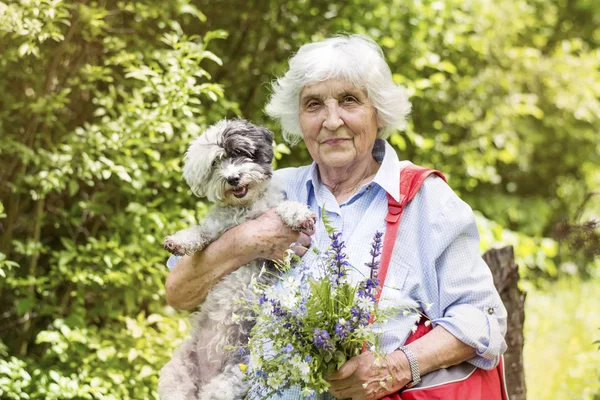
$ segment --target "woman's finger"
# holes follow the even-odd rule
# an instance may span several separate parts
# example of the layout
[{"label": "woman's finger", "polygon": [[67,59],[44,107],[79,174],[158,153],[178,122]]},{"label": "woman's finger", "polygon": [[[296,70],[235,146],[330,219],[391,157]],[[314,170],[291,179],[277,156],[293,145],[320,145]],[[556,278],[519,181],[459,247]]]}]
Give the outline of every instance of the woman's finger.
[{"label": "woman's finger", "polygon": [[298,245],[294,245],[292,249],[295,254],[300,257],[302,257],[308,250],[306,247]]},{"label": "woman's finger", "polygon": [[296,243],[306,248],[310,248],[311,242],[311,237],[306,234],[301,232],[299,235],[297,241],[296,239]]}]

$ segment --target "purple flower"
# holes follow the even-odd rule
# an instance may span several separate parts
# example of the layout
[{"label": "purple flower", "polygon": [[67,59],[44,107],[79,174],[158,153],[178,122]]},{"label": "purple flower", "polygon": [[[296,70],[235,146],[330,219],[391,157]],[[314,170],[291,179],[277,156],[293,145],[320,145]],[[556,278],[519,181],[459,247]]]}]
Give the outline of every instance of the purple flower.
[{"label": "purple flower", "polygon": [[242,356],[247,354],[248,352],[249,351],[245,348],[243,347],[239,347],[241,348],[238,348],[236,352],[237,354]]},{"label": "purple flower", "polygon": [[266,297],[265,293],[262,293],[259,298],[258,301],[259,299],[259,304],[262,305],[267,301],[267,297]]},{"label": "purple flower", "polygon": [[368,325],[370,316],[369,312],[365,312],[356,307],[352,307],[354,308],[351,308],[350,312],[352,316],[351,320],[353,328],[360,326],[364,326]]},{"label": "purple flower", "polygon": [[276,316],[277,317],[282,317],[286,315],[286,311],[285,310],[281,308],[281,306],[280,302],[275,300],[271,300],[271,304],[273,305],[273,309],[272,314]]},{"label": "purple flower", "polygon": [[335,326],[335,332],[339,339],[342,340],[351,332],[354,330],[351,325],[349,320],[348,322],[342,318],[341,317],[339,321]]},{"label": "purple flower", "polygon": [[293,351],[293,346],[291,344],[287,344],[283,349],[284,352],[289,353],[292,351]]},{"label": "purple flower", "polygon": [[381,263],[377,259],[381,254],[383,233],[378,231],[377,231],[374,236],[370,253],[372,257],[371,261],[365,264],[369,267],[371,271],[370,278],[373,279],[377,277],[379,267]]},{"label": "purple flower", "polygon": [[373,301],[375,301],[375,294],[379,283],[378,279],[371,279],[369,278],[360,283],[358,289],[358,296],[368,298]]},{"label": "purple flower", "polygon": [[345,242],[342,240],[340,240],[341,236],[341,232],[334,232],[329,236],[332,242],[331,246],[333,253],[333,257],[334,263],[333,268],[333,272],[336,277],[336,283],[339,283],[340,278],[346,277],[346,268],[349,264],[346,259],[347,255],[342,251],[345,247]]},{"label": "purple flower", "polygon": [[312,361],[313,357],[309,355],[307,355],[304,359],[305,362],[310,363]]},{"label": "purple flower", "polygon": [[313,343],[317,348],[327,350],[332,350],[333,346],[331,342],[331,338],[328,332],[325,330],[314,329],[313,334]]}]

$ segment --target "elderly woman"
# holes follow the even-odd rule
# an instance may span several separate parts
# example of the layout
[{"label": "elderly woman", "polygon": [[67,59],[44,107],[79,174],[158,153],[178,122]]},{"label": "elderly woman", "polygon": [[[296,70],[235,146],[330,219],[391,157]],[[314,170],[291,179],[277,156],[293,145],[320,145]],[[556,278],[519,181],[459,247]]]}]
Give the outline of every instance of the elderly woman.
[{"label": "elderly woman", "polygon": [[[384,231],[388,194],[398,200],[400,172],[409,162],[399,160],[394,149],[384,140],[392,131],[404,127],[410,104],[403,89],[394,84],[390,70],[378,45],[365,36],[352,35],[335,37],[303,46],[290,61],[288,72],[273,84],[273,95],[266,109],[270,115],[280,121],[285,138],[291,143],[303,140],[314,162],[311,166],[276,171],[275,176],[284,186],[288,199],[306,203],[320,216],[322,206],[347,244],[347,253],[352,265],[363,265],[368,261],[370,241],[376,231]],[[383,366],[374,369],[374,355],[368,351],[351,359],[329,378],[331,394],[338,398],[373,399],[397,392],[412,381],[415,365],[421,375],[466,361],[482,369],[494,369],[505,349],[506,311],[493,284],[491,273],[479,254],[479,238],[472,210],[440,178],[429,178],[404,213],[401,227],[394,248],[382,300],[391,303],[420,305],[431,320],[433,330],[407,346],[409,351],[398,351],[411,332],[414,320],[399,318],[388,322],[384,329],[383,350],[389,354]],[[258,258],[277,259],[295,242],[294,251],[310,265],[313,254],[306,251],[312,244],[322,249],[327,248],[329,240],[322,223],[316,223],[316,232],[300,233],[288,229],[274,212],[270,211],[255,220],[249,221],[229,231],[202,251],[178,261],[167,279],[166,290],[168,303],[178,308],[191,309],[200,304],[211,286],[238,267]],[[301,397],[293,389],[283,394],[283,398],[294,399]],[[378,384],[388,376],[394,377],[390,384]]]}]

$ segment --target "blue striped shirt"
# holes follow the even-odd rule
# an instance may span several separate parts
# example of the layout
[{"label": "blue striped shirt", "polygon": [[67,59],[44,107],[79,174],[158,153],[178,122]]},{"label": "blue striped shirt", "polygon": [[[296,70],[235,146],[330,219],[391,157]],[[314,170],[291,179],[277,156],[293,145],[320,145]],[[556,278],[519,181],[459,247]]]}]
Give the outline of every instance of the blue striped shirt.
[{"label": "blue striped shirt", "polygon": [[[464,343],[476,348],[477,356],[469,362],[486,370],[495,367],[507,347],[504,338],[506,331],[506,311],[494,286],[491,272],[479,254],[479,236],[472,209],[457,196],[443,180],[436,176],[426,180],[420,191],[404,211],[380,302],[382,307],[389,305],[418,308],[430,318],[433,326],[440,325]],[[305,203],[318,215],[316,233],[312,237],[312,245],[324,251],[329,245],[329,239],[321,220],[321,206],[325,207],[327,215],[346,243],[346,252],[353,267],[349,269],[349,278],[357,282],[370,273],[367,266],[372,239],[376,231],[385,232],[385,217],[387,213],[386,192],[399,201],[399,177],[401,169],[410,162],[399,160],[393,147],[383,140],[377,140],[372,153],[381,166],[373,180],[361,188],[343,204],[339,204],[333,194],[320,181],[317,164],[275,171],[275,178],[284,188],[288,199]],[[383,332],[382,349],[389,353],[399,348],[406,341],[417,318],[414,313],[406,316],[399,312],[396,318],[390,318],[381,328]],[[291,388],[275,398],[296,399],[301,397],[296,388]],[[307,265],[317,265],[310,260],[315,254],[309,250],[303,258]],[[172,267],[178,259],[170,258],[168,265]]]}]

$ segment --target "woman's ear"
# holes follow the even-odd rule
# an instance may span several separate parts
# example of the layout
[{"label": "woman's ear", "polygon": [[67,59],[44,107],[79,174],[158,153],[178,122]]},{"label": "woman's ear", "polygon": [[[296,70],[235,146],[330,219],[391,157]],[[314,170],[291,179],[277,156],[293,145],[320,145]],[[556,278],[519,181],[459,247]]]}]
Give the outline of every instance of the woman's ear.
[{"label": "woman's ear", "polygon": [[376,119],[378,131],[378,133],[382,130],[385,125],[385,124],[382,118],[381,118],[380,114],[376,109]]}]

